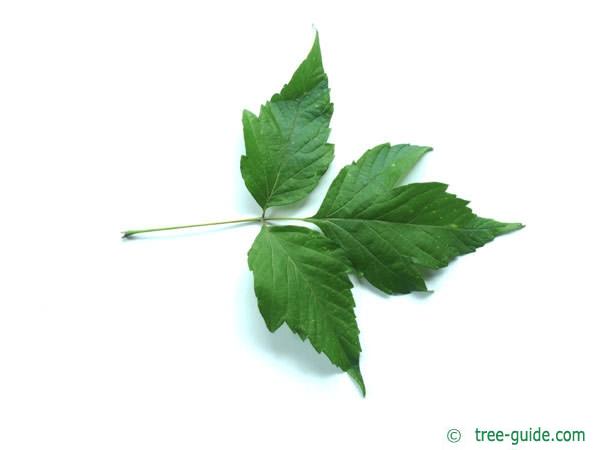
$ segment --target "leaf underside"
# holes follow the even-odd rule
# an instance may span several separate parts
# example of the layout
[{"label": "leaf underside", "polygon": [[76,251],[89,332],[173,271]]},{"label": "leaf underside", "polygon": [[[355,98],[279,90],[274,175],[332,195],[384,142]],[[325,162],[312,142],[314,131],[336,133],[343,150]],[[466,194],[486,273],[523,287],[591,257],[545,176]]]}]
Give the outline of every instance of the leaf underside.
[{"label": "leaf underside", "polygon": [[249,267],[254,274],[254,285],[260,311],[269,330],[273,333],[284,323],[303,340],[308,339],[317,352],[323,352],[334,365],[347,372],[355,379],[364,394],[365,388],[359,368],[359,356],[361,349],[358,337],[359,332],[354,312],[354,302],[351,291],[352,285],[347,275],[349,264],[340,248],[320,233],[303,227],[287,226],[263,226],[248,254]]},{"label": "leaf underside", "polygon": [[259,205],[265,210],[270,207],[290,204],[303,199],[313,190],[333,159],[333,145],[326,142],[330,133],[329,126],[333,111],[333,105],[330,101],[328,79],[323,68],[318,36],[317,34],[311,51],[282,90],[262,106],[258,116],[247,110],[243,112],[243,125],[246,154],[241,157],[241,171],[246,186]]},{"label": "leaf underside", "polygon": [[522,224],[504,223],[478,217],[468,207],[468,202],[446,192],[447,185],[440,183],[418,183],[394,187],[430,148],[405,145],[395,146],[384,144],[368,151],[356,162],[343,168],[332,184],[318,213],[309,220],[315,224],[331,239],[343,248],[355,270],[376,287],[387,293],[405,293],[428,290],[421,272],[421,268],[436,269],[444,267],[457,256],[472,252],[502,234],[521,228]]}]

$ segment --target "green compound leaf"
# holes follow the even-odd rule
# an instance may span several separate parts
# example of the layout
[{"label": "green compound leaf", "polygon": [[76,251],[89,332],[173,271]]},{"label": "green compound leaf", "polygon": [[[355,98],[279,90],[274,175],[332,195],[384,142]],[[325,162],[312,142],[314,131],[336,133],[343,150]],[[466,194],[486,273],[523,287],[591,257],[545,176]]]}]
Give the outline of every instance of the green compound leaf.
[{"label": "green compound leaf", "polygon": [[243,124],[246,153],[241,159],[241,172],[246,186],[259,205],[265,210],[270,207],[290,204],[303,199],[314,189],[332,161],[334,146],[326,142],[330,133],[329,125],[333,112],[333,105],[330,101],[328,78],[323,69],[318,34],[310,52],[298,68],[287,85],[262,106],[258,116],[247,110],[243,112]]},{"label": "green compound leaf", "polygon": [[259,308],[269,330],[274,333],[284,322],[303,340],[308,339],[318,353],[323,352],[334,365],[347,372],[358,384],[364,396],[365,388],[359,366],[360,345],[358,328],[354,312],[354,302],[351,291],[352,285],[348,277],[349,265],[341,249],[320,233],[303,227],[287,226],[263,226],[248,254],[248,264],[254,275],[254,286]]},{"label": "green compound leaf", "polygon": [[359,364],[361,349],[349,274],[353,270],[385,293],[405,293],[428,290],[422,274],[424,269],[440,269],[456,257],[474,251],[500,235],[523,228],[519,223],[503,223],[475,216],[465,201],[447,192],[447,185],[439,183],[417,183],[397,187],[431,147],[383,144],[367,151],[359,160],[343,168],[331,185],[317,213],[311,218],[301,219],[319,227],[322,233],[308,228],[289,226],[271,226],[270,221],[291,219],[266,217],[267,208],[291,204],[304,199],[315,187],[333,159],[334,146],[328,142],[333,107],[317,34],[310,52],[284,87],[261,107],[258,116],[248,111],[243,112],[243,126],[246,154],[241,157],[240,168],[246,187],[264,211],[260,217],[188,225],[141,229],[124,231],[122,237],[128,239],[143,233],[238,223],[262,222],[262,227],[248,254],[248,263],[254,277],[254,287],[260,311],[269,330],[273,332],[285,324],[304,341],[308,339],[317,352],[325,354],[333,364],[349,374],[365,395],[365,387]]},{"label": "green compound leaf", "polygon": [[390,146],[386,144],[369,150],[356,162],[343,168],[332,184],[320,209],[310,221],[315,224],[331,239],[342,247],[357,272],[365,277],[374,286],[387,293],[404,293],[427,290],[420,268],[437,269],[444,267],[455,257],[472,252],[500,235],[522,228],[519,223],[504,223],[478,217],[468,207],[468,202],[446,192],[447,185],[440,183],[416,183],[398,187],[393,187],[409,171],[429,148],[408,146]]}]

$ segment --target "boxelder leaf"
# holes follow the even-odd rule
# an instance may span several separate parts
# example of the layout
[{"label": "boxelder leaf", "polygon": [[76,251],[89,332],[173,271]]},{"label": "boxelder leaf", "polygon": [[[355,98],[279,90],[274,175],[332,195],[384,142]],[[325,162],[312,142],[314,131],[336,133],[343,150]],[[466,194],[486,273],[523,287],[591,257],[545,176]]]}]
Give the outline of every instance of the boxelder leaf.
[{"label": "boxelder leaf", "polygon": [[332,184],[320,209],[310,221],[317,225],[327,236],[341,246],[357,271],[376,287],[387,293],[405,293],[428,290],[419,268],[438,269],[445,266],[457,256],[472,252],[500,235],[521,228],[521,224],[499,222],[478,217],[467,206],[468,202],[446,192],[447,185],[440,183],[418,183],[392,188],[396,183],[417,160],[420,152],[411,147],[383,145],[366,152],[357,162],[342,169]]},{"label": "boxelder leaf", "polygon": [[457,256],[472,252],[502,234],[521,228],[519,223],[503,223],[475,216],[465,201],[446,191],[447,185],[439,183],[418,183],[396,187],[431,148],[406,144],[398,145],[383,144],[369,150],[357,161],[343,168],[331,185],[317,213],[312,218],[300,219],[317,225],[323,233],[300,227],[267,225],[272,221],[290,218],[265,218],[268,207],[287,205],[303,199],[313,190],[332,161],[334,146],[327,142],[333,109],[329,94],[328,79],[324,71],[317,33],[311,51],[284,87],[262,106],[258,116],[248,111],[243,111],[243,128],[246,150],[240,165],[242,176],[248,189],[263,210],[261,217],[178,226],[123,231],[123,239],[142,233],[236,223],[259,222],[263,225],[248,254],[248,264],[254,275],[254,286],[259,308],[269,330],[273,332],[285,323],[303,340],[308,339],[317,352],[325,354],[333,364],[345,371],[356,381],[364,396],[365,388],[359,365],[361,349],[348,272],[353,269],[385,293],[404,293],[427,290],[421,270],[442,268]]},{"label": "boxelder leaf", "polygon": [[286,205],[303,199],[313,190],[333,159],[333,145],[326,142],[330,132],[329,124],[334,110],[330,100],[328,80],[323,68],[318,36],[317,34],[311,51],[282,90],[262,106],[258,116],[248,111],[243,112],[243,124],[246,153],[241,159],[241,172],[246,186],[259,205],[265,210],[270,206]]},{"label": "boxelder leaf", "polygon": [[308,339],[318,353],[323,352],[334,364],[354,378],[364,395],[365,388],[359,366],[360,345],[358,328],[354,312],[354,302],[351,291],[352,285],[348,277],[349,263],[339,247],[320,233],[303,227],[285,226],[263,226],[248,254],[249,266],[254,275],[254,286],[259,308],[269,330],[274,333],[284,322],[303,340]]}]

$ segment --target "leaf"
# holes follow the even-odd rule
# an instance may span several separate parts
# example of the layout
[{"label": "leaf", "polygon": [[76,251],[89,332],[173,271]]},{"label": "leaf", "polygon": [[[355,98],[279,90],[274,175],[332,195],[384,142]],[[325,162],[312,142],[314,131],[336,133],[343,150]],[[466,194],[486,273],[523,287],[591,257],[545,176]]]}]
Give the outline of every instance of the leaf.
[{"label": "leaf", "polygon": [[423,156],[432,149],[428,147],[412,146],[407,144],[391,146],[388,142],[365,152],[358,162],[353,163],[343,168],[333,182],[316,216],[323,217],[333,217],[341,213],[359,210],[371,203],[372,199],[380,193],[387,191],[403,179]]},{"label": "leaf", "polygon": [[246,152],[241,159],[241,171],[246,186],[260,206],[265,210],[270,207],[290,204],[303,199],[313,190],[333,159],[334,145],[327,143],[330,132],[329,126],[334,107],[330,101],[328,79],[323,68],[318,33],[310,52],[280,93],[276,94],[261,107],[258,117],[246,109],[243,113],[243,123]]},{"label": "leaf", "polygon": [[308,339],[318,353],[322,352],[337,366],[355,379],[364,395],[365,388],[359,366],[359,356],[361,349],[359,341],[359,332],[354,313],[354,302],[351,291],[352,285],[348,277],[349,264],[342,251],[335,244],[320,233],[303,227],[287,226],[263,226],[248,254],[249,267],[254,272],[254,286],[259,308],[269,330],[274,333],[284,322],[303,340]]},{"label": "leaf", "polygon": [[284,87],[261,107],[258,116],[248,111],[243,112],[243,126],[246,154],[241,157],[240,168],[246,187],[264,211],[261,217],[189,225],[130,230],[123,232],[123,238],[131,238],[141,233],[247,222],[259,222],[263,225],[248,254],[248,264],[254,275],[254,287],[260,311],[269,330],[273,332],[285,324],[303,340],[308,339],[317,352],[325,354],[333,364],[349,374],[357,382],[364,396],[365,388],[359,364],[361,349],[349,274],[353,269],[385,293],[402,293],[427,290],[422,270],[444,268],[453,258],[473,251],[502,234],[521,228],[519,223],[504,223],[478,217],[468,207],[468,202],[447,192],[447,185],[439,183],[417,183],[396,187],[431,147],[383,144],[367,151],[359,160],[343,168],[331,185],[316,215],[304,220],[318,226],[324,233],[301,227],[267,225],[278,218],[265,218],[267,208],[290,204],[302,200],[314,189],[332,161],[334,146],[328,142],[333,106],[330,100],[327,74],[323,70],[318,33],[310,52]]},{"label": "leaf", "polygon": [[308,221],[315,224],[331,239],[341,246],[357,271],[376,287],[387,293],[405,293],[428,290],[421,274],[421,268],[438,269],[444,267],[455,257],[472,252],[502,234],[522,228],[520,223],[504,223],[478,217],[467,206],[468,202],[446,192],[447,185],[440,183],[416,183],[394,188],[395,184],[409,171],[428,148],[407,146],[390,146],[386,144],[367,151],[358,161],[343,168],[332,184],[317,214]]}]

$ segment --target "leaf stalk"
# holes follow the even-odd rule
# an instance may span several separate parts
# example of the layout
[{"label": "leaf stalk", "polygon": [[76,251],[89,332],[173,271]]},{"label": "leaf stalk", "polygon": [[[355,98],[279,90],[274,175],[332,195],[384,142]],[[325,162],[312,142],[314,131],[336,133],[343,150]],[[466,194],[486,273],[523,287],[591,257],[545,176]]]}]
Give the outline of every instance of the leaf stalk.
[{"label": "leaf stalk", "polygon": [[155,232],[176,230],[201,227],[210,226],[244,223],[261,222],[277,220],[307,220],[302,218],[288,218],[284,217],[278,218],[265,218],[264,214],[260,217],[213,222],[197,224],[184,225],[161,227],[141,229],[127,230],[122,232],[122,239],[129,239],[138,234]]}]

